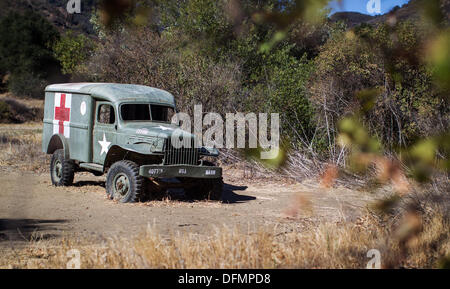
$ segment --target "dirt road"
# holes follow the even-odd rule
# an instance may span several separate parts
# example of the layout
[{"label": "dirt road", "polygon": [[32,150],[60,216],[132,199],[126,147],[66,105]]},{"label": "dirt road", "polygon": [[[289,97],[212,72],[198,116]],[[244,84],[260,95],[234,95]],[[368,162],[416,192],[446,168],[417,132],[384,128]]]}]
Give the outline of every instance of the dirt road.
[{"label": "dirt road", "polygon": [[96,177],[88,173],[76,174],[74,187],[52,187],[48,174],[5,172],[0,178],[0,246],[8,246],[32,239],[48,239],[72,236],[95,236],[99,237],[116,236],[130,236],[144,230],[150,224],[163,234],[171,234],[181,230],[202,233],[207,233],[215,226],[236,227],[252,231],[263,225],[277,225],[277,231],[300,230],[306,226],[324,221],[335,222],[355,219],[363,207],[374,197],[363,193],[344,188],[326,189],[320,188],[315,180],[301,184],[287,184],[283,182],[254,182],[244,187],[245,180],[235,176],[240,174],[236,171],[233,177],[226,175],[224,199],[223,203],[215,202],[186,200],[182,191],[171,192],[168,199],[132,204],[115,203],[105,197],[104,177]]},{"label": "dirt road", "polygon": [[330,189],[320,188],[317,180],[311,180],[298,184],[289,180],[266,178],[250,178],[237,166],[224,168],[225,191],[223,203],[185,200],[183,192],[172,191],[167,199],[134,204],[118,204],[106,198],[104,186],[105,177],[95,177],[88,173],[76,174],[74,187],[52,187],[48,173],[49,157],[41,152],[42,122],[19,124],[0,124],[0,246],[17,245],[31,239],[50,239],[68,236],[128,236],[141,232],[150,224],[162,234],[171,234],[180,231],[186,231],[209,234],[213,228],[225,225],[231,228],[237,227],[243,230],[255,230],[260,226],[275,226],[281,232],[292,230],[302,230],[308,226],[314,226],[322,222],[352,221],[357,217],[361,208],[376,196],[340,187]]}]

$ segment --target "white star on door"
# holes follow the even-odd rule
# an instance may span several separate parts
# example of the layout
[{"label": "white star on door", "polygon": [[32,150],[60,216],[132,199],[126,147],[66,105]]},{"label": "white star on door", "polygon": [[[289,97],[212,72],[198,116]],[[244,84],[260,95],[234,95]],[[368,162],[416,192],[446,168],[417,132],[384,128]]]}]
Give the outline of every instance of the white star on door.
[{"label": "white star on door", "polygon": [[101,146],[101,150],[100,155],[104,154],[102,153],[107,153],[109,148],[109,146],[111,143],[106,140],[106,137],[104,133],[103,135],[103,139],[102,141],[98,141],[98,142]]}]

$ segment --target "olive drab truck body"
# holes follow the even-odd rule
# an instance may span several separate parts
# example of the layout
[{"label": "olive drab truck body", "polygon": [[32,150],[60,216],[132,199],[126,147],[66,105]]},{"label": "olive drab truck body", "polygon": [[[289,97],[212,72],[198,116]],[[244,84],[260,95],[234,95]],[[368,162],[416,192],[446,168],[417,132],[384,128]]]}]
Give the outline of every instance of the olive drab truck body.
[{"label": "olive drab truck body", "polygon": [[[183,187],[188,196],[220,199],[222,187],[222,169],[209,162],[203,161],[203,157],[218,157],[218,151],[213,148],[194,148],[194,135],[183,131],[183,137],[190,145],[179,148],[172,145],[171,136],[180,126],[170,123],[170,118],[176,111],[175,98],[169,93],[159,89],[138,85],[98,83],[52,84],[45,89],[45,104],[43,126],[42,151],[53,156],[50,167],[52,183],[56,185],[72,185],[74,173],[80,171],[88,171],[98,175],[107,174],[106,187],[108,196],[123,202],[133,202],[170,187]],[[176,178],[177,182],[164,182],[168,178]]]}]

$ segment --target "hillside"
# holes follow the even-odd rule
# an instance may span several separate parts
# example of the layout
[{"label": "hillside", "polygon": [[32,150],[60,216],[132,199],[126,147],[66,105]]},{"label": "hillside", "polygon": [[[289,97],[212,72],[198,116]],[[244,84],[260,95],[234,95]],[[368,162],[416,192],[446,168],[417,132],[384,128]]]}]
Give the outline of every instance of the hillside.
[{"label": "hillside", "polygon": [[[0,18],[12,11],[22,12],[28,9],[38,12],[57,27],[60,32],[68,29],[89,34],[93,34],[93,28],[90,19],[94,8],[97,2],[96,0],[85,0],[81,1],[82,9],[82,14],[69,14],[66,10],[67,0],[2,0],[0,3]],[[385,22],[390,15],[395,16],[397,20],[412,20],[420,18],[419,7],[425,0],[412,0],[401,7],[397,6],[390,12],[379,16],[372,16],[356,12],[338,12],[330,16],[330,21],[334,22],[341,21],[345,22],[349,28],[363,23],[374,24]],[[441,0],[442,8],[445,13],[446,19],[450,20],[450,0]]]},{"label": "hillside", "polygon": [[[342,21],[346,23],[348,27],[352,27],[363,23],[374,24],[382,23],[387,21],[388,17],[394,16],[397,21],[411,20],[412,21],[418,20],[421,16],[420,11],[420,6],[424,4],[426,0],[411,0],[410,2],[400,7],[398,6],[394,7],[390,12],[385,14],[376,16],[372,16],[356,12],[338,12],[330,16],[330,20],[333,22]],[[442,10],[447,21],[450,21],[450,0],[441,0],[441,6]]]},{"label": "hillside", "polygon": [[338,12],[330,16],[330,21],[335,22],[342,21],[346,23],[348,27],[352,27],[358,25],[362,23],[366,23],[370,21],[376,17],[356,12]]},{"label": "hillside", "polygon": [[21,13],[27,10],[31,10],[39,13],[56,26],[59,31],[61,32],[67,29],[88,34],[93,33],[92,25],[89,21],[96,2],[95,0],[85,0],[81,1],[82,9],[82,14],[69,14],[66,10],[67,0],[2,0],[0,3],[0,18],[13,11]]}]

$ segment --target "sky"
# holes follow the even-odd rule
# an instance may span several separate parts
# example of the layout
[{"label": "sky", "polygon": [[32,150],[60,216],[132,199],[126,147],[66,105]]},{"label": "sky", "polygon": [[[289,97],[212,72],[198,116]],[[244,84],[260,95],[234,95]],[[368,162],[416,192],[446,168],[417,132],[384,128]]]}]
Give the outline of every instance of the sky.
[{"label": "sky", "polygon": [[[336,0],[337,1],[333,1],[328,5],[331,9],[331,14],[338,12],[347,11],[358,12],[371,15],[383,14],[389,11],[396,6],[401,6],[410,0],[341,0],[340,2]],[[369,1],[371,3],[368,5]]]}]

